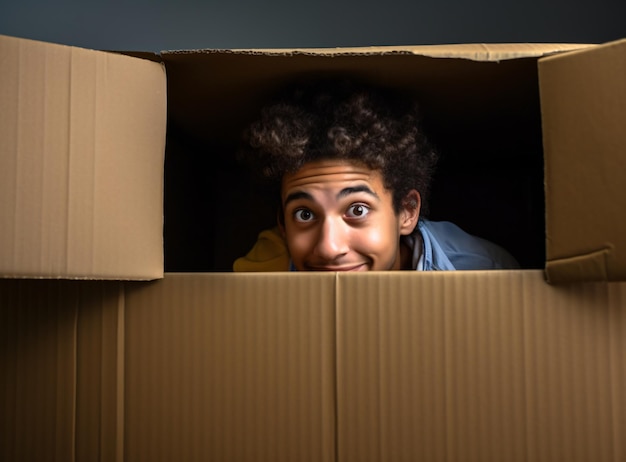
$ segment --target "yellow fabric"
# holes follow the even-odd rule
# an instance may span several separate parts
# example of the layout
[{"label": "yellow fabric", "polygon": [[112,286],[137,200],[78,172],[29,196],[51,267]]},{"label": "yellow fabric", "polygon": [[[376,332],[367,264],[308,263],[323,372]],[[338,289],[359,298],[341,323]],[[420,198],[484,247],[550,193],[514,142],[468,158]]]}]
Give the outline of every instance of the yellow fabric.
[{"label": "yellow fabric", "polygon": [[259,272],[282,271],[289,271],[290,260],[284,240],[278,228],[278,227],[262,231],[259,235],[256,243],[246,256],[238,258],[233,265],[234,272]]}]

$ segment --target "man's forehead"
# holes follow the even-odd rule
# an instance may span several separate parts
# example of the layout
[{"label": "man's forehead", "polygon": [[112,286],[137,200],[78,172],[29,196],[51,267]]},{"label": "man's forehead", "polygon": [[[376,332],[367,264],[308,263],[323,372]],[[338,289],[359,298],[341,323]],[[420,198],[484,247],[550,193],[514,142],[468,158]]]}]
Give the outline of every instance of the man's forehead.
[{"label": "man's forehead", "polygon": [[346,184],[356,182],[363,182],[370,183],[380,181],[381,177],[380,172],[358,163],[340,160],[334,160],[332,161],[318,161],[305,164],[301,169],[294,173],[285,175],[282,182],[283,192],[294,188],[319,185],[320,186],[338,183]]}]

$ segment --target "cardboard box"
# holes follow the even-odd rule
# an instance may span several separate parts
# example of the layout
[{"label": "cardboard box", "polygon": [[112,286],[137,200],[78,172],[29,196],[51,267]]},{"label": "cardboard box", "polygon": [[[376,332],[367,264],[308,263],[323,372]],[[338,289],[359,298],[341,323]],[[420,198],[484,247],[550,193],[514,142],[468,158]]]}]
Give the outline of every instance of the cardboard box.
[{"label": "cardboard box", "polygon": [[[260,230],[273,225],[275,213],[233,159],[241,133],[267,99],[285,83],[305,74],[347,74],[378,83],[410,89],[422,104],[426,130],[444,156],[433,187],[432,218],[452,220],[467,230],[505,246],[529,269],[545,268],[549,282],[626,279],[625,221],[618,218],[624,206],[623,149],[626,143],[620,121],[624,119],[625,41],[598,46],[541,44],[461,45],[305,50],[195,50],[132,54],[146,59],[3,37],[0,104],[4,107],[0,140],[1,202],[0,273],[6,277],[149,279],[162,277],[162,271],[231,271],[233,260],[248,251]],[[167,134],[165,130],[165,98],[163,66],[167,74]],[[165,172],[162,163],[164,137],[168,137]],[[160,189],[164,176],[165,204]],[[160,240],[165,232],[165,250]]]},{"label": "cardboard box", "polygon": [[227,460],[404,461],[525,460],[622,461],[626,455],[626,324],[624,283],[593,283],[554,287],[545,283],[541,270],[501,272],[326,274],[169,274],[161,281],[147,282],[0,280],[0,363],[4,372],[0,384],[0,450],[3,460]]},{"label": "cardboard box", "polygon": [[[34,62],[24,69],[54,70],[51,49],[63,56],[63,67],[80,60],[111,63],[112,82],[91,88],[89,95],[112,91],[116,117],[104,124],[106,138],[118,142],[120,131],[129,137],[103,157],[115,161],[101,168],[102,157],[80,154],[76,160],[89,165],[75,180],[96,197],[81,213],[57,214],[75,194],[59,194],[45,182],[74,176],[59,159],[76,149],[62,148],[51,158],[38,148],[23,149],[24,143],[62,133],[20,119],[19,114],[67,113],[40,95],[26,98],[28,110],[5,111],[0,139],[3,182],[2,237],[4,270],[0,288],[0,457],[4,460],[381,460],[530,460],[621,461],[625,458],[626,410],[625,282],[605,282],[623,279],[622,169],[625,41],[604,45],[473,45],[327,50],[183,51],[139,58],[2,38],[0,60]],[[512,250],[528,271],[339,274],[263,274],[187,273],[182,272],[229,270],[233,259],[247,250],[261,228],[272,224],[273,214],[233,159],[238,134],[273,92],[291,78],[308,73],[354,73],[373,81],[412,88],[422,103],[429,133],[445,155],[433,195],[433,218],[447,218]],[[163,180],[166,277],[151,282],[40,280],[34,278],[156,278],[163,247],[138,257],[127,227],[133,220],[161,239]],[[49,220],[62,215],[58,229],[101,230],[91,211],[102,220],[114,219],[106,261],[92,256],[99,243],[85,231],[60,235],[84,237],[72,259]],[[147,154],[124,176],[117,169],[120,151]],[[64,131],[85,135],[83,107],[79,117],[62,123]],[[2,82],[23,85],[15,66],[2,66]],[[44,186],[21,188],[23,173],[33,171]],[[142,140],[158,141],[149,149],[125,131],[134,119]],[[167,72],[167,134],[163,128],[163,65]],[[15,108],[15,93],[3,84],[0,102]],[[84,80],[65,72],[60,88],[71,89]],[[545,284],[545,266],[551,282],[602,280],[558,285]],[[106,207],[104,191],[114,194],[125,191]],[[134,81],[128,92],[115,75]],[[136,117],[145,112],[155,117],[152,124]],[[168,143],[163,177],[163,135]],[[44,174],[53,158],[56,174]],[[27,190],[38,194],[19,202]],[[42,225],[28,238],[32,223]],[[134,105],[136,93],[146,106]],[[143,218],[143,207],[156,213]],[[90,98],[72,99],[80,106]]]}]

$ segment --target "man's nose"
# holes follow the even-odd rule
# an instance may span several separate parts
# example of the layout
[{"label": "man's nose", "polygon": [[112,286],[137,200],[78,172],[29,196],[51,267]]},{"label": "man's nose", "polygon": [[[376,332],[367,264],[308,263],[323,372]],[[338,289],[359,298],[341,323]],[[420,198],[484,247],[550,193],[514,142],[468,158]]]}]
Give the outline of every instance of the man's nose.
[{"label": "man's nose", "polygon": [[320,231],[315,249],[315,255],[326,260],[333,260],[349,251],[348,235],[345,223],[340,218],[326,217],[320,227]]}]

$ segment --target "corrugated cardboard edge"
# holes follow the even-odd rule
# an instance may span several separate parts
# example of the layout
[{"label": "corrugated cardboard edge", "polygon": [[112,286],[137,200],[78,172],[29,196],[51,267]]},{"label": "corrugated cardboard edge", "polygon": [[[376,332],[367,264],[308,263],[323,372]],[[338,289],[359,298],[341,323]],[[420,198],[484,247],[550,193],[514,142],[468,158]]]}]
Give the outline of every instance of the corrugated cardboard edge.
[{"label": "corrugated cardboard edge", "polygon": [[139,282],[146,282],[164,278],[164,272],[162,268],[154,268],[151,275],[144,274],[143,276],[139,277],[129,276],[101,275],[86,276],[79,274],[43,275],[37,274],[12,273],[0,274],[0,279],[11,280],[42,280],[59,281],[63,280],[82,281],[113,281],[130,282],[134,281]]},{"label": "corrugated cardboard edge", "polygon": [[315,55],[324,56],[361,56],[395,54],[416,55],[435,58],[456,58],[490,62],[521,58],[538,57],[595,46],[591,44],[564,43],[560,44],[522,43],[498,43],[494,44],[479,43],[475,44],[452,44],[432,45],[398,46],[341,47],[333,48],[301,48],[253,49],[207,49],[162,51],[161,55],[176,55],[206,53],[223,53],[277,56]]}]

